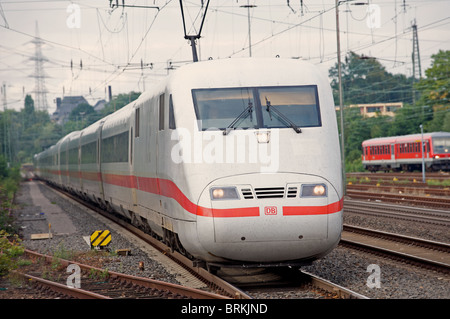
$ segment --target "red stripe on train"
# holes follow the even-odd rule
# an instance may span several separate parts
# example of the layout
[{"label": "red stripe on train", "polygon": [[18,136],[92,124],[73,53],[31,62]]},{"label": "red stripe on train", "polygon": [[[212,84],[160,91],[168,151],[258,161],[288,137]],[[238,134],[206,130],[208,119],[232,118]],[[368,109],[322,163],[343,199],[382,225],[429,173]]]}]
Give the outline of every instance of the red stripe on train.
[{"label": "red stripe on train", "polygon": [[[96,180],[100,181],[102,177],[104,183],[127,188],[134,188],[146,192],[154,194],[158,194],[165,197],[172,198],[189,213],[200,216],[221,218],[232,217],[255,217],[260,216],[260,212],[259,207],[249,207],[225,209],[215,209],[199,206],[191,202],[173,181],[165,179],[144,177],[137,177],[133,175],[103,174],[89,173],[90,174],[83,173],[83,176],[90,180]],[[343,198],[339,201],[325,206],[283,206],[283,216],[296,216],[332,214],[343,210]]]}]

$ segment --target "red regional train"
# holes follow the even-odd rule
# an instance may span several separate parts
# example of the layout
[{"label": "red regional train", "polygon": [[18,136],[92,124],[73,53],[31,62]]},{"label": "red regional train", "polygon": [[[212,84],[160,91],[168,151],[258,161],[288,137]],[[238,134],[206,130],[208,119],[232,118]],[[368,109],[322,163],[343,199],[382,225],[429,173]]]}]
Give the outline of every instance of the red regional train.
[{"label": "red regional train", "polygon": [[[362,161],[364,168],[370,171],[388,170],[400,171],[398,170],[409,171],[420,170],[422,163],[422,154],[421,150],[422,134],[413,134],[411,135],[377,138],[363,141],[362,146],[363,153],[362,156]],[[432,133],[423,133],[424,153],[424,161],[426,169],[429,171],[450,170],[450,132],[436,132]]]}]

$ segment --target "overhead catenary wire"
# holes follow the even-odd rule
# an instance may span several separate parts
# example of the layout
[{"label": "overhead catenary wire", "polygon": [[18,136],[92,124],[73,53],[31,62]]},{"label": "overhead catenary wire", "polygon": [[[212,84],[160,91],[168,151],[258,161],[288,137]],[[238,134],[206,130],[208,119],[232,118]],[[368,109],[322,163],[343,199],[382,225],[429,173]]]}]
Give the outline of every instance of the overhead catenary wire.
[{"label": "overhead catenary wire", "polygon": [[[74,61],[83,58],[83,72],[77,77],[76,81],[83,84],[88,82],[87,73],[93,71],[95,83],[91,86],[102,92],[105,86],[116,81],[139,82],[142,76],[141,72],[133,72],[136,68],[133,64],[142,58],[146,64],[153,63],[154,67],[151,71],[144,68],[145,75],[156,77],[166,73],[165,69],[167,61],[152,55],[155,48],[152,43],[153,34],[148,32],[148,27],[155,21],[152,10],[136,10],[147,14],[146,19],[133,21],[142,25],[142,32],[136,32],[131,23],[131,9],[127,9],[129,25],[123,24],[124,20],[115,19],[109,25],[97,3],[81,0],[74,0],[73,3],[77,3],[83,8],[97,15],[98,41],[96,46],[88,47],[80,34],[74,30],[73,44],[43,35],[42,37],[55,47],[54,51],[71,52]],[[304,44],[291,44],[291,48],[296,45],[297,51],[307,52],[303,57],[310,58],[312,63],[326,65],[335,60],[334,45],[328,45],[327,36],[336,31],[327,26],[328,12],[334,9],[329,2],[321,2],[320,7],[312,2],[304,1],[304,12],[301,16],[299,2],[289,1],[291,5],[297,13],[295,14],[288,8],[286,0],[280,0],[267,3],[258,3],[258,8],[252,15],[252,23],[266,22],[270,27],[265,36],[255,35],[252,45],[260,55],[273,52],[281,40],[273,40],[295,29],[303,38]],[[348,34],[352,40],[349,49],[357,53],[365,53],[372,48],[388,48],[396,42],[399,48],[409,47],[410,33],[398,24],[398,31],[391,34],[381,31],[374,31],[372,42],[370,30],[349,28]],[[239,24],[243,25],[241,18],[247,19],[247,14],[238,8],[242,1],[234,2],[219,1],[211,4],[216,15],[233,15],[233,29],[229,30],[237,43],[241,41]],[[20,13],[21,7],[11,5],[18,3],[31,4],[28,11],[40,14],[44,9],[43,4],[51,4],[56,11],[67,5],[57,6],[62,1],[2,1],[4,12],[11,28],[27,33],[16,24],[11,23],[10,12]],[[390,54],[394,61],[388,61],[388,71],[396,70],[403,73],[411,64],[407,52],[400,49]],[[187,60],[183,43],[167,51],[167,57],[175,63]],[[450,21],[446,20],[437,23],[428,19],[433,24],[427,27],[428,23],[418,23],[418,32],[446,26]],[[177,2],[154,0],[152,4],[169,6],[176,16],[179,21],[179,10],[175,9]],[[228,52],[222,51],[219,57],[238,56],[247,48],[233,48]],[[55,68],[48,67],[49,71],[57,70],[58,64],[62,70],[68,70],[69,60],[64,61],[60,58],[56,61]],[[383,11],[383,26],[395,23],[387,16],[396,14],[392,12]],[[444,2],[434,0],[429,3],[407,2],[411,6],[431,6]],[[214,49],[214,45],[203,47],[202,53],[207,57],[218,58],[213,54],[204,54]],[[421,37],[420,41],[436,41],[433,47],[438,47],[445,39],[440,42],[430,37]],[[206,31],[215,21],[211,14],[206,25]],[[212,35],[208,33],[202,43],[208,43],[212,39]],[[200,8],[200,2],[189,1],[189,5]],[[361,18],[363,12],[355,11],[354,17]],[[222,39],[214,33],[216,45]],[[429,54],[421,56],[423,60],[430,61]],[[113,31],[122,30],[114,36],[105,27]],[[122,8],[115,13],[117,18],[123,12]],[[200,17],[197,10],[197,15],[191,15],[194,21]],[[406,13],[397,10],[398,18]],[[151,28],[156,34],[162,31],[154,29],[155,23]],[[21,68],[19,64],[9,63],[13,67]],[[64,78],[64,74],[57,74],[58,79]],[[100,80],[101,76],[95,75],[104,73],[104,78]],[[2,32],[7,32],[6,28],[2,28]],[[84,85],[76,89],[83,90]],[[409,15],[414,10],[408,10]],[[299,52],[296,56],[303,56]],[[320,34],[319,38],[313,35]],[[124,48],[123,53],[118,52]],[[261,44],[256,43],[261,39]],[[386,5],[382,1],[381,6]],[[433,53],[430,49],[427,53]]]}]

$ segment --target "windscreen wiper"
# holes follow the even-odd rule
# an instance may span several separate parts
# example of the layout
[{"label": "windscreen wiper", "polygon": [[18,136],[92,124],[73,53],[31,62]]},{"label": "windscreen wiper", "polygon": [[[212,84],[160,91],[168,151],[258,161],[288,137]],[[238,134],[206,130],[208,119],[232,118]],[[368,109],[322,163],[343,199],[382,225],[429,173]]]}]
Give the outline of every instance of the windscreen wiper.
[{"label": "windscreen wiper", "polygon": [[229,132],[233,129],[235,129],[235,125],[240,121],[244,119],[249,115],[250,115],[252,119],[253,105],[249,100],[247,108],[244,109],[236,118],[229,126],[224,130],[223,135],[228,135]]},{"label": "windscreen wiper", "polygon": [[296,133],[300,133],[302,132],[300,128],[294,123],[290,120],[281,112],[277,109],[272,107],[270,101],[265,96],[266,104],[266,110],[269,114],[270,115],[270,119],[272,119],[271,111],[273,110],[278,116],[282,121],[290,127],[293,128]]}]

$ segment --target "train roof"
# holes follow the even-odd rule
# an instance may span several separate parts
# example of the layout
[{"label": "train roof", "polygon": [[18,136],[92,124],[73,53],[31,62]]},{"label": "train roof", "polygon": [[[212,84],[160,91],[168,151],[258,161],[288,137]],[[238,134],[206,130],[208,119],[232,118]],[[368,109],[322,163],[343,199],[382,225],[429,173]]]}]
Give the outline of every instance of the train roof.
[{"label": "train roof", "polygon": [[[363,141],[362,144],[364,146],[375,145],[406,142],[420,141],[423,135],[419,134],[411,134],[409,135],[387,137],[375,138]],[[423,136],[424,139],[443,137],[450,138],[450,132],[433,132],[431,133],[424,133]]]},{"label": "train roof", "polygon": [[[187,64],[176,70],[154,85],[151,90],[142,93],[137,100],[133,101],[119,110],[103,118],[80,131],[72,132],[73,136],[93,132],[102,122],[105,135],[110,127],[116,129],[118,124],[126,127],[129,116],[132,111],[133,107],[152,97],[163,93],[168,85],[174,91],[181,89],[189,91],[193,88],[201,88],[253,86],[296,85],[317,85],[321,102],[334,106],[331,90],[326,72],[310,62],[296,59],[270,58],[227,58],[229,59],[210,60]],[[58,143],[66,142],[68,136],[64,136]]]},{"label": "train roof", "polygon": [[255,86],[292,85],[309,85],[316,84],[320,87],[329,87],[329,81],[325,72],[315,65],[309,62],[297,59],[269,58],[233,58],[231,59],[225,59],[211,60],[188,64],[181,67],[171,74],[168,80],[169,84],[173,83],[175,88],[181,84],[194,88],[222,87]]}]

